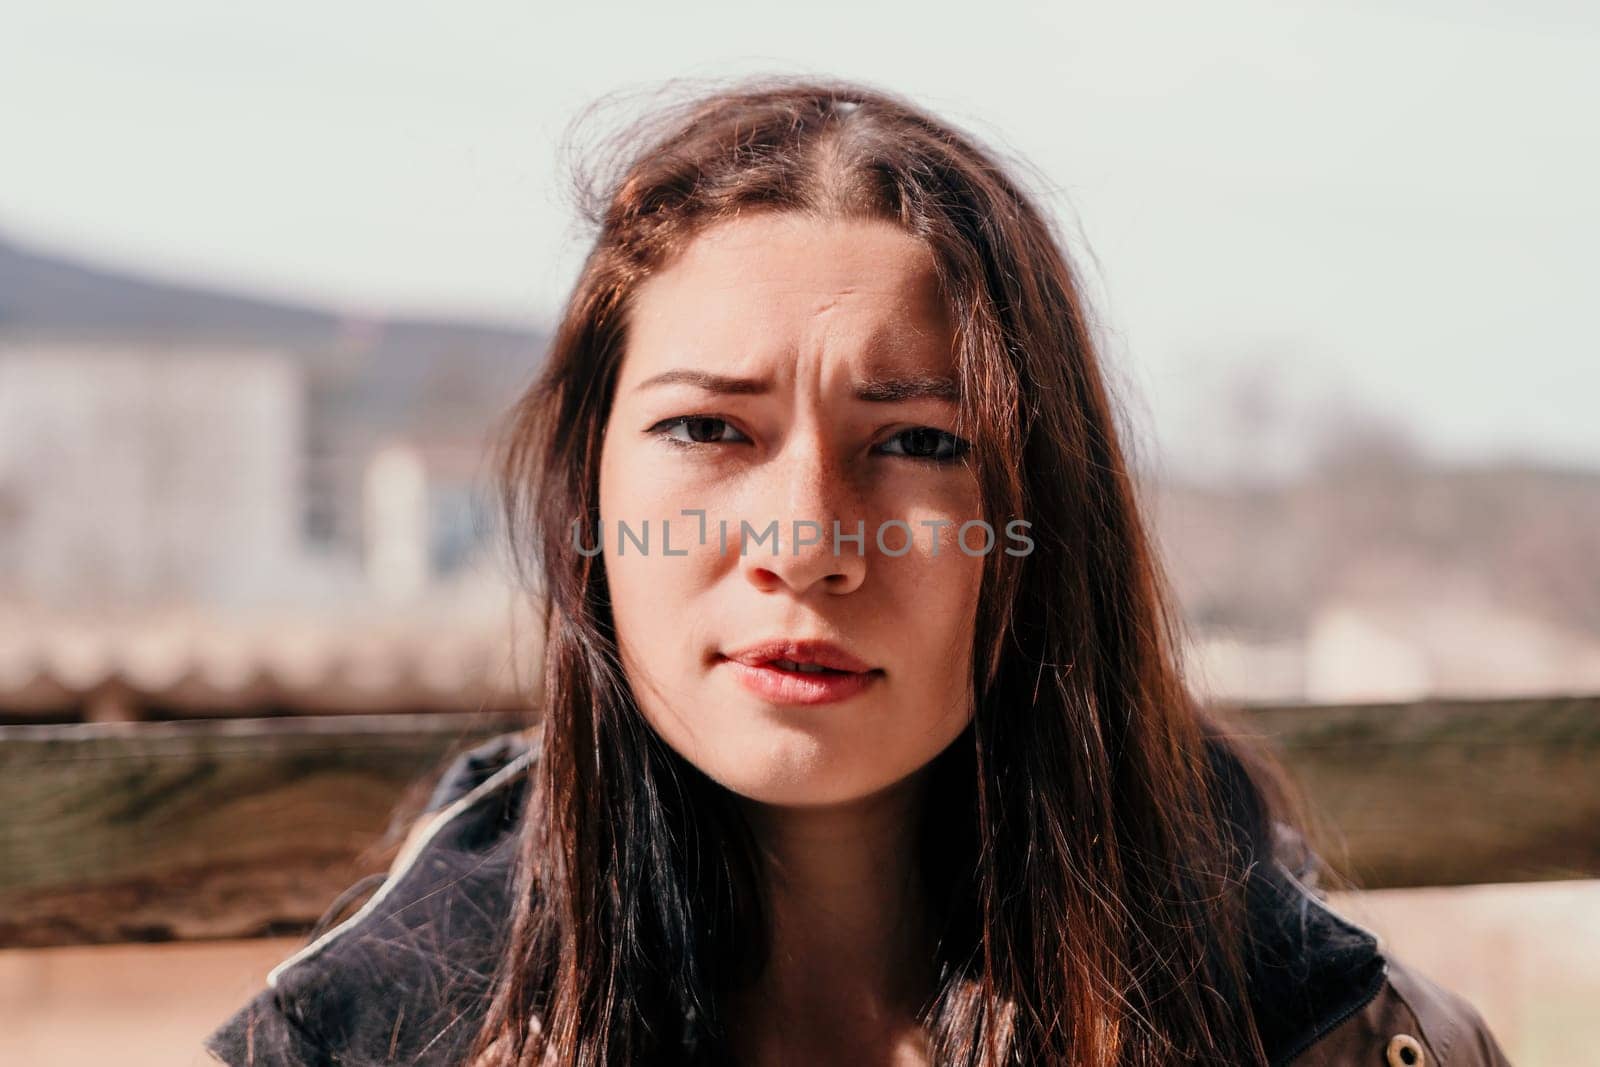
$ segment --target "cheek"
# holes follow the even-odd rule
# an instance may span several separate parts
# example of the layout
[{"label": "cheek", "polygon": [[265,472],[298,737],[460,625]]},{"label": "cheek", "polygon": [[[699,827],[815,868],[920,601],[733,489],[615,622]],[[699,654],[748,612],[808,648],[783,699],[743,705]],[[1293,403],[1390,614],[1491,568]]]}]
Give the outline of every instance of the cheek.
[{"label": "cheek", "polygon": [[700,520],[693,515],[683,515],[684,509],[717,511],[728,489],[698,473],[695,464],[665,445],[649,440],[615,440],[609,437],[602,451],[599,476],[599,504],[608,552],[616,550],[620,527],[626,525],[634,534],[625,551],[637,557],[636,542],[643,542],[648,527],[650,563],[655,563],[661,551],[662,524],[671,522],[671,554],[665,561],[678,558],[676,553],[693,543],[693,536],[700,531]]},{"label": "cheek", "polygon": [[[877,612],[885,637],[901,647],[902,657],[909,665],[906,684],[918,697],[943,710],[966,703],[970,677],[976,616],[979,606],[985,556],[963,553],[957,538],[958,522],[940,531],[936,555],[931,550],[931,533],[924,527],[917,555],[881,562],[885,570],[898,570],[890,603]],[[975,551],[982,547],[982,539],[974,531],[968,542]]]},{"label": "cheek", "polygon": [[[586,550],[600,544],[619,650],[639,700],[647,708],[669,698],[675,701],[700,667],[696,656],[702,634],[695,624],[694,603],[702,597],[706,582],[705,566],[699,555],[679,556],[685,547],[691,547],[696,521],[677,515],[685,505],[686,491],[661,475],[668,472],[658,451],[647,443],[617,442],[609,437],[601,457],[599,486],[600,522],[583,533]],[[671,519],[671,543],[663,542],[663,521]]]},{"label": "cheek", "polygon": [[[636,524],[653,510],[655,498],[663,492],[660,478],[651,479],[652,466],[646,446],[635,440],[621,438],[622,430],[614,426],[608,428],[602,448],[599,477],[599,494],[602,513],[610,522],[622,518]],[[656,473],[660,474],[661,466],[655,464]]]},{"label": "cheek", "polygon": [[938,623],[930,631],[930,638],[936,647],[925,650],[932,658],[928,661],[938,668],[928,673],[940,677],[940,684],[951,700],[956,700],[965,687],[970,670],[975,619],[978,607],[984,560],[980,557],[967,556],[953,543],[947,547],[956,553],[953,557],[932,562],[942,564],[923,587],[920,610]]}]

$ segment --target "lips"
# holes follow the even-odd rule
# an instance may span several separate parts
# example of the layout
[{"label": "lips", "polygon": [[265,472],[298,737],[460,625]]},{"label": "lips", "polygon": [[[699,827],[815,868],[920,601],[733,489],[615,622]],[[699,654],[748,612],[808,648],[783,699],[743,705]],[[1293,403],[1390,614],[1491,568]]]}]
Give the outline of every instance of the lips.
[{"label": "lips", "polygon": [[842,647],[827,641],[779,638],[766,640],[724,654],[730,659],[752,666],[764,666],[780,661],[823,668],[829,670],[864,674],[874,668]]},{"label": "lips", "polygon": [[825,641],[773,639],[721,654],[722,659],[744,687],[764,699],[781,704],[812,705],[841,701],[857,695],[884,675],[882,668],[874,668],[843,648]]}]

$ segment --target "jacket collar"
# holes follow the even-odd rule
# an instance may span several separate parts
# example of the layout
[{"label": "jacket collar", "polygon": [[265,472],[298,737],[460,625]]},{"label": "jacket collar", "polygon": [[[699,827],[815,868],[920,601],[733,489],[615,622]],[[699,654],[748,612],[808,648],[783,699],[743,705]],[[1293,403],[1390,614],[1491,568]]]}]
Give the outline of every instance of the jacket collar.
[{"label": "jacket collar", "polygon": [[1250,1003],[1272,1067],[1287,1063],[1378,995],[1384,982],[1386,965],[1378,936],[1330,909],[1316,892],[1306,886],[1278,859],[1253,867],[1246,886],[1252,943],[1248,971]]},{"label": "jacket collar", "polygon": [[1218,734],[1209,734],[1204,748],[1219,791],[1228,833],[1247,861],[1245,896],[1249,943],[1247,947],[1247,996],[1271,1067],[1287,1064],[1327,1032],[1372,1000],[1382,988],[1386,964],[1377,935],[1333,911],[1315,884],[1323,863],[1299,831],[1274,818],[1236,750]]},{"label": "jacket collar", "polygon": [[[509,915],[520,814],[538,744],[514,733],[497,738],[456,761],[433,796],[438,815],[420,841],[401,858],[379,891],[355,914],[276,967],[269,979],[280,1002],[292,1004],[304,1026],[334,1049],[348,1050],[346,1062],[454,1063],[463,1053],[488,992]],[[1331,910],[1300,876],[1314,868],[1315,857],[1295,833],[1275,824],[1271,859],[1252,863],[1245,885],[1250,943],[1247,961],[1248,996],[1272,1067],[1281,1067],[1374,998],[1382,987],[1386,966],[1378,936]],[[1230,789],[1228,804],[1238,826],[1252,827],[1246,793]],[[1292,871],[1282,858],[1297,854],[1304,859]]]}]

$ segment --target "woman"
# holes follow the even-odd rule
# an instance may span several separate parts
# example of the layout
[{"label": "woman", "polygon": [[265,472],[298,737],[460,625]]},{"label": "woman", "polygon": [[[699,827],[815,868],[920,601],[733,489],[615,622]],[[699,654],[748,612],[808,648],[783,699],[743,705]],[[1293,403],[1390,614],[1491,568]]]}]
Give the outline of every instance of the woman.
[{"label": "woman", "polygon": [[1376,937],[1325,908],[1266,771],[1206,715],[1184,686],[1175,614],[1133,492],[1076,277],[1048,221],[992,154],[901,98],[849,83],[769,79],[707,96],[653,118],[600,201],[599,234],[559,326],[547,366],[515,410],[501,473],[522,576],[548,604],[544,707],[536,736],[508,735],[458,761],[435,797],[435,813],[367,906],[274,971],[271,986],[212,1036],[207,1047],[228,1062],[563,1064],[1492,1064],[1506,1061],[1473,1006],[1381,952]]}]

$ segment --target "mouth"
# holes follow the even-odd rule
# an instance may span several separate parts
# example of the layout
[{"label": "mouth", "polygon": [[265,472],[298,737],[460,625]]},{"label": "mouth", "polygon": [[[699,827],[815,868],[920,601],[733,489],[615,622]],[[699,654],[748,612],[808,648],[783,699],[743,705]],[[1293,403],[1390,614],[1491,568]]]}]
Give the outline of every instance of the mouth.
[{"label": "mouth", "polygon": [[785,659],[777,659],[761,665],[778,669],[811,673],[843,674],[852,672],[841,671],[814,663],[803,663]]},{"label": "mouth", "polygon": [[840,702],[856,696],[884,677],[884,669],[872,667],[845,649],[830,643],[781,639],[759,643],[730,653],[718,653],[717,662],[725,664],[745,688],[768,702],[786,705],[815,705]]}]

